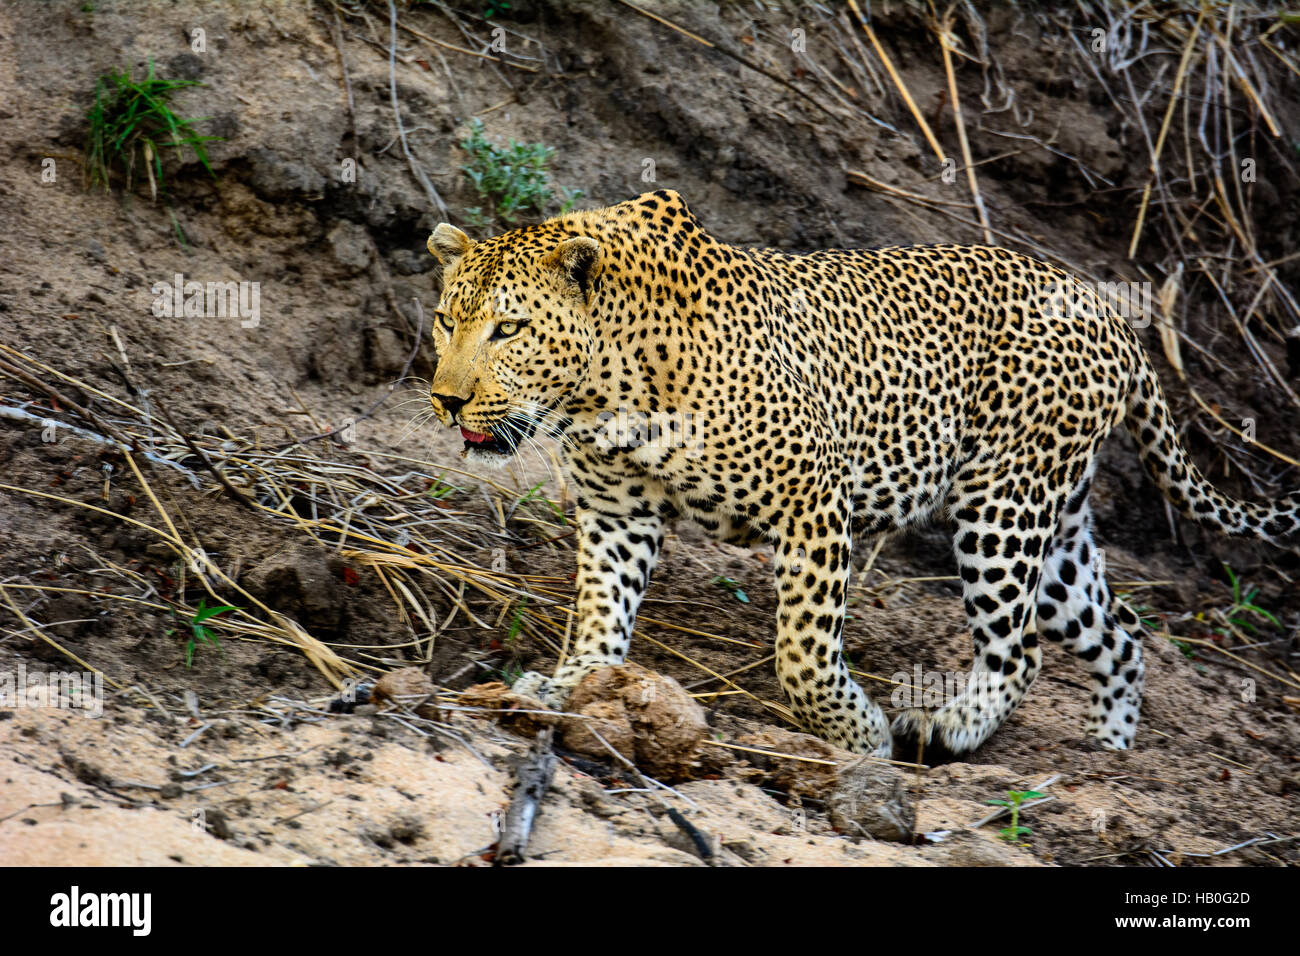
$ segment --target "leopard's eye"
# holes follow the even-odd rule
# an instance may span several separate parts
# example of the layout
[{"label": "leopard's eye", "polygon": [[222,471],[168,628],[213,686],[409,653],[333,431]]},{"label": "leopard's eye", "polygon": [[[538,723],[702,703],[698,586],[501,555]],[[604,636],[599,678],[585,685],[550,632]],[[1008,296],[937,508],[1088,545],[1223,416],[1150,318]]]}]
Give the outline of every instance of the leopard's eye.
[{"label": "leopard's eye", "polygon": [[493,338],[505,338],[516,334],[520,327],[520,322],[506,320],[498,323],[494,332]]},{"label": "leopard's eye", "polygon": [[453,318],[446,313],[439,313],[438,316],[439,321],[443,328],[449,333],[453,332],[455,327],[455,322]]}]

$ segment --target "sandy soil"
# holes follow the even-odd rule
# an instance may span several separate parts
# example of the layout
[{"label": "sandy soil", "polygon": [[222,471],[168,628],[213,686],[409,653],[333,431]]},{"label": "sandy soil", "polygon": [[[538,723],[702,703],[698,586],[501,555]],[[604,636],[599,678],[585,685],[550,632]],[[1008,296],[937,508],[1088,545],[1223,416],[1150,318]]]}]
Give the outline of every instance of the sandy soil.
[{"label": "sandy soil", "polygon": [[[62,379],[68,397],[103,413],[142,382],[189,430],[283,441],[356,418],[403,370],[411,343],[408,302],[437,294],[423,240],[437,220],[393,139],[385,15],[347,18],[341,48],[355,105],[349,116],[328,6],[135,3],[0,6],[0,141],[14,172],[0,181],[0,341],[100,393]],[[1107,445],[1095,498],[1109,568],[1149,613],[1147,705],[1134,751],[1094,752],[1081,738],[1087,679],[1077,662],[1054,653],[1021,710],[966,763],[893,773],[915,815],[913,843],[882,841],[834,824],[829,807],[853,758],[795,735],[768,703],[781,700],[769,663],[775,607],[766,553],[715,544],[685,525],[672,534],[630,659],[697,693],[709,731],[694,779],[650,787],[616,761],[566,753],[538,823],[530,864],[702,865],[701,854],[665,810],[676,808],[708,838],[713,862],[729,865],[1150,865],[1159,856],[1184,865],[1295,864],[1295,841],[1206,856],[1229,846],[1296,834],[1300,749],[1295,696],[1297,633],[1297,558],[1173,524],[1122,438]],[[66,592],[10,589],[31,625],[0,609],[0,671],[66,669],[70,653],[111,677],[99,720],[48,707],[0,709],[0,862],[26,864],[487,865],[527,735],[483,716],[448,710],[437,728],[387,712],[330,713],[335,690],[296,649],[230,638],[186,667],[183,640],[168,613]],[[555,146],[554,182],[581,188],[591,206],[643,192],[645,161],[724,239],[796,249],[976,238],[973,230],[850,186],[846,166],[913,190],[924,177],[919,147],[866,120],[842,127],[740,65],[605,4],[578,2],[542,13],[522,2],[508,42],[540,37],[547,75],[505,69],[401,37],[397,84],[412,145],[457,221],[479,201],[458,170],[467,119],[480,114],[491,134]],[[40,425],[0,418],[2,482],[28,491],[0,491],[0,584],[121,590],[125,567],[167,598],[198,598],[172,577],[173,552],[124,517],[152,523],[158,516],[118,454],[77,437],[43,442]],[[234,579],[333,647],[368,647],[372,664],[402,667],[412,656],[393,599],[373,573],[267,517],[242,511],[204,477],[199,489],[170,469],[149,473],[166,507]],[[152,58],[165,74],[203,80],[175,98],[181,114],[209,116],[215,178],[168,158],[174,208],[189,243],[181,248],[164,205],[84,190],[80,163],[85,111],[98,74]],[[896,672],[964,670],[970,652],[944,527],[891,540],[856,586],[846,650],[884,701]],[[1122,274],[1130,211],[1077,202],[1088,190],[1073,165],[1032,150],[987,165],[983,185],[990,202],[1056,252],[1104,273]],[[1105,100],[1053,80],[1054,61],[1021,37],[1034,25],[989,17],[1005,66],[1038,135],[1059,129],[1062,149],[1119,182],[1142,175],[1146,157],[1107,125]],[[465,520],[495,527],[501,490],[459,473],[458,440],[436,428],[413,429],[399,396],[357,428],[339,459],[400,471],[383,453],[424,461],[462,488],[448,503]],[[470,600],[468,615],[440,633],[425,668],[449,705],[468,686],[555,661],[540,643],[507,640],[508,607]],[[154,317],[151,286],[175,275],[261,283],[261,323]],[[1225,378],[1186,354],[1188,376],[1233,418],[1255,415],[1262,440],[1295,457],[1300,437],[1243,361]],[[1208,617],[1231,603],[1221,564],[1227,561],[1281,620],[1237,659],[1168,639],[1214,637]],[[771,45],[793,21],[734,4],[655,7],[791,73]],[[918,25],[902,14],[879,21],[920,103],[941,110],[944,76]],[[1025,811],[1034,833],[1016,845],[999,838],[986,801],[1044,783],[1049,800]],[[565,541],[510,555],[511,567],[567,581],[573,553]],[[540,456],[492,479],[521,494],[538,484],[560,504],[566,496]],[[1199,425],[1186,440],[1226,490],[1252,493]],[[445,17],[413,10],[402,21],[449,44],[466,42]],[[49,400],[22,382],[0,377],[5,404]],[[741,749],[747,739],[827,762],[781,760]],[[976,131],[976,155],[1004,152],[1006,140]],[[749,666],[735,694],[708,678]],[[339,181],[340,161],[360,157],[357,182]],[[411,373],[427,377],[434,355],[424,344]],[[446,593],[422,595],[441,616],[452,610]],[[204,27],[209,50],[193,54],[187,35]],[[95,504],[98,513],[34,495],[33,491]],[[1192,407],[1170,372],[1165,378],[1179,408]]]}]

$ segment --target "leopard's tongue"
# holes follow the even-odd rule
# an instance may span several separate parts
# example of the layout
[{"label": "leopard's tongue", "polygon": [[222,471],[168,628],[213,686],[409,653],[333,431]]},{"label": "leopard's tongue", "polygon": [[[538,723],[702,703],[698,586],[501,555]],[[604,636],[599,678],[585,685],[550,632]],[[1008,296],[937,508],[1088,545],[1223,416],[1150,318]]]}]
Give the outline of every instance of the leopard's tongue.
[{"label": "leopard's tongue", "polygon": [[463,438],[468,441],[474,444],[481,444],[486,443],[490,440],[490,436],[475,432],[469,431],[463,427],[460,429]]}]

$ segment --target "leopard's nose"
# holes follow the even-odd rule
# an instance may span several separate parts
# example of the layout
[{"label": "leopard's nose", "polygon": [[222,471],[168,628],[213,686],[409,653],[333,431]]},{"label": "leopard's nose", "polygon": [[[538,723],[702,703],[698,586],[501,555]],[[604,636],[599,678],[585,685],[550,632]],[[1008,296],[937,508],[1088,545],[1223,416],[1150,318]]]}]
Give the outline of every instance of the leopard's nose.
[{"label": "leopard's nose", "polygon": [[454,417],[461,408],[466,404],[467,400],[455,396],[433,393],[432,397],[442,404],[449,414]]}]

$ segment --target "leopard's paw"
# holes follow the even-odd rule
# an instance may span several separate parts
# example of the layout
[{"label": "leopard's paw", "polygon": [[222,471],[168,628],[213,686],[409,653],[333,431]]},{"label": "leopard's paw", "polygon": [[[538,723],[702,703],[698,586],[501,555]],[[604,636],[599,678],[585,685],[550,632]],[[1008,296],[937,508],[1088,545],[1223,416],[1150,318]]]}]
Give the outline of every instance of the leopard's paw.
[{"label": "leopard's paw", "polygon": [[520,675],[510,688],[514,693],[536,699],[549,708],[555,710],[562,710],[573,688],[558,683],[552,678],[530,671]]},{"label": "leopard's paw", "polygon": [[931,766],[959,759],[964,751],[954,751],[945,744],[941,728],[942,714],[918,708],[908,708],[897,715],[892,724],[892,733],[894,741],[894,759],[909,762],[915,761]]}]

